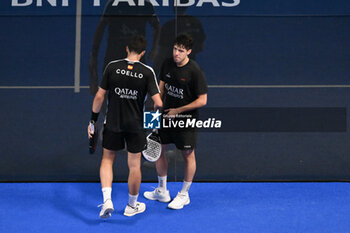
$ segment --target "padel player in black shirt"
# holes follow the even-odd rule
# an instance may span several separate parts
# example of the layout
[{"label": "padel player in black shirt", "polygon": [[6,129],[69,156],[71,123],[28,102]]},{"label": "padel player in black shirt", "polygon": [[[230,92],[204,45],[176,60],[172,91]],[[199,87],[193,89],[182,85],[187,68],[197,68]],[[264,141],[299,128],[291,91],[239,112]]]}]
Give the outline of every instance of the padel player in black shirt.
[{"label": "padel player in black shirt", "polygon": [[[181,107],[189,104],[196,100],[200,95],[207,93],[207,84],[203,73],[196,61],[190,59],[183,67],[178,67],[173,58],[165,60],[163,64],[160,75],[160,79],[162,82],[162,88],[164,86],[164,93],[163,97],[164,103],[163,109],[172,109]],[[195,119],[198,115],[198,109],[194,108],[193,110],[182,112],[181,111],[181,115],[186,116],[191,116]],[[195,147],[195,141],[193,145],[190,142],[191,147],[185,145],[177,144],[177,148],[181,150],[186,149],[191,149]],[[180,113],[178,110],[177,113]]]},{"label": "padel player in black shirt", "polygon": [[[103,39],[106,30],[107,32],[107,41],[103,69],[112,61],[124,58],[126,57],[126,53],[125,49],[131,37],[135,35],[141,35],[146,36],[147,26],[153,29],[152,36],[153,34],[153,41],[151,49],[148,56],[152,61],[156,53],[160,30],[160,26],[159,19],[156,14],[153,6],[148,0],[142,5],[129,6],[129,2],[109,0],[106,3],[105,8],[102,14],[95,32],[93,42],[90,60],[89,62],[90,80],[90,91],[91,95],[95,95],[98,89],[98,56],[102,39]],[[106,102],[105,100],[101,110],[104,115],[106,108]],[[146,60],[144,55],[141,60],[144,64]],[[151,105],[150,101],[146,101],[147,105]]]},{"label": "padel player in black shirt", "polygon": [[[125,209],[124,215],[131,216],[141,213],[145,210],[145,204],[137,201],[141,180],[141,152],[146,146],[146,137],[142,122],[143,114],[143,105],[147,92],[152,98],[156,107],[161,107],[162,104],[156,79],[153,69],[139,62],[145,52],[146,46],[146,39],[142,36],[134,36],[131,40],[126,48],[128,54],[126,59],[113,61],[108,64],[105,69],[100,87],[94,99],[91,120],[96,122],[100,110],[106,94],[108,93],[108,104],[103,133],[103,154],[100,169],[100,175],[104,204],[103,202],[100,214],[100,218],[108,218],[114,210],[111,195],[113,176],[113,165],[117,150],[123,150],[126,144],[128,155],[129,176],[128,180],[129,192],[129,202]],[[89,137],[91,138],[93,133],[89,125],[88,130]]]},{"label": "padel player in black shirt", "polygon": [[[184,120],[189,117],[196,118],[198,109],[206,104],[207,100],[207,85],[204,74],[196,62],[188,57],[191,52],[193,41],[191,37],[185,33],[177,37],[174,43],[173,52],[173,58],[165,61],[161,69],[160,76],[160,83],[159,85],[164,104],[164,113],[166,113],[166,117],[174,118],[173,121]],[[165,154],[166,145],[172,143],[181,151],[185,162],[185,170],[183,186],[181,190],[173,200],[169,203],[168,207],[172,209],[180,209],[189,204],[190,200],[188,192],[196,170],[195,150],[196,144],[196,130],[183,128],[169,128],[165,129],[163,124],[163,128],[158,132],[161,138],[162,148],[162,153],[156,165],[158,176],[158,188],[151,192],[145,192],[144,195],[147,199],[156,200],[163,202],[168,202],[171,200],[169,192],[166,188],[166,183],[168,166]]]}]

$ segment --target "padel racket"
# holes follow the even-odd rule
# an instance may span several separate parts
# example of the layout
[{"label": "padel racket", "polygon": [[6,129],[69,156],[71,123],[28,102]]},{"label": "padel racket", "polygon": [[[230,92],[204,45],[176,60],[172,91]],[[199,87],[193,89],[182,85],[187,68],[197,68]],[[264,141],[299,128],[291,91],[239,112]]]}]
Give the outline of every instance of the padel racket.
[{"label": "padel racket", "polygon": [[147,149],[143,150],[142,153],[144,157],[147,161],[154,162],[158,160],[161,154],[161,148],[162,150],[161,141],[159,135],[157,131],[154,131],[148,135],[146,139],[147,139]]},{"label": "padel racket", "polygon": [[89,123],[91,131],[93,132],[92,138],[89,138],[89,150],[90,154],[93,154],[96,150],[96,148],[98,140],[98,131],[97,126],[94,121],[90,121]]}]

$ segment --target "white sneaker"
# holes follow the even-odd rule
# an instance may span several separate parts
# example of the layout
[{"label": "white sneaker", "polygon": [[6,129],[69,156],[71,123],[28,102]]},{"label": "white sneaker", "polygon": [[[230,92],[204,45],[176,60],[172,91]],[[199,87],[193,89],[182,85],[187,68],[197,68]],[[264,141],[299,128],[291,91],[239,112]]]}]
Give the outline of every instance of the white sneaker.
[{"label": "white sneaker", "polygon": [[168,208],[175,209],[182,209],[184,206],[189,204],[190,202],[190,200],[188,192],[186,193],[184,193],[178,192],[177,196],[169,203]]},{"label": "white sneaker", "polygon": [[125,209],[124,214],[126,216],[133,216],[140,213],[144,212],[146,208],[146,205],[145,204],[140,202],[136,202],[136,206],[134,207],[133,207],[128,204]]},{"label": "white sneaker", "polygon": [[144,192],[144,197],[150,200],[157,200],[161,202],[169,202],[171,199],[168,189],[164,191],[158,188],[157,188],[153,191],[148,191]]},{"label": "white sneaker", "polygon": [[100,213],[100,218],[107,218],[111,217],[111,214],[114,210],[113,204],[111,200],[112,199],[107,199],[104,203],[98,206],[99,207],[103,206],[102,207]]}]

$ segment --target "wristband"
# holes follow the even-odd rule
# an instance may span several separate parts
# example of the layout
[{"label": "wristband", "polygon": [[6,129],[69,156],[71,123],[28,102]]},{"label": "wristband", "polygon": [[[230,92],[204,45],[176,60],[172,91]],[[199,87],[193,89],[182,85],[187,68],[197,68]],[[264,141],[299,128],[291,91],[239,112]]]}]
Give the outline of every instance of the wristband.
[{"label": "wristband", "polygon": [[99,114],[100,113],[96,113],[92,111],[91,118],[92,121],[97,122]]}]

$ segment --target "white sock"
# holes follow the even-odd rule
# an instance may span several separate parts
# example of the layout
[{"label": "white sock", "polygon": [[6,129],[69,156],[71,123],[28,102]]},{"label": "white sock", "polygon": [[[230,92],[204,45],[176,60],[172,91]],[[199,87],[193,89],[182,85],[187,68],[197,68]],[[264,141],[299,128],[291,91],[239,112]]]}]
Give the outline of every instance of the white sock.
[{"label": "white sock", "polygon": [[136,204],[139,194],[135,195],[133,195],[129,194],[129,203],[128,204],[133,207],[137,206],[136,205]]},{"label": "white sock", "polygon": [[109,199],[111,200],[111,195],[112,187],[104,187],[106,188],[102,188],[103,198],[103,202],[107,202],[105,201]]},{"label": "white sock", "polygon": [[167,184],[167,176],[158,176],[158,188],[163,191],[165,191],[167,187],[166,188]]},{"label": "white sock", "polygon": [[183,185],[181,191],[179,192],[183,193],[187,193],[189,190],[192,183],[193,182],[189,182],[183,181]]}]

